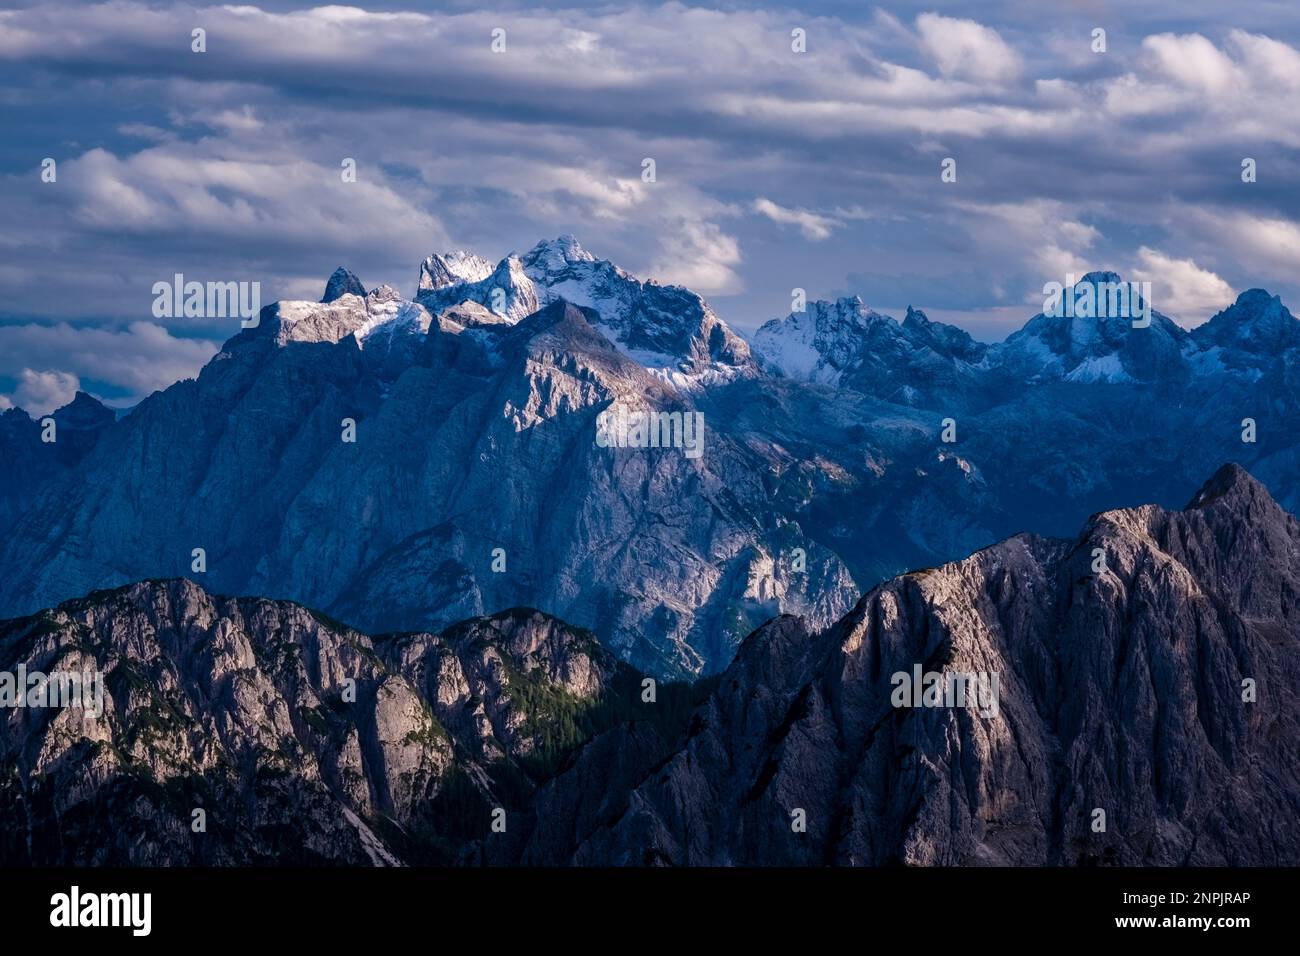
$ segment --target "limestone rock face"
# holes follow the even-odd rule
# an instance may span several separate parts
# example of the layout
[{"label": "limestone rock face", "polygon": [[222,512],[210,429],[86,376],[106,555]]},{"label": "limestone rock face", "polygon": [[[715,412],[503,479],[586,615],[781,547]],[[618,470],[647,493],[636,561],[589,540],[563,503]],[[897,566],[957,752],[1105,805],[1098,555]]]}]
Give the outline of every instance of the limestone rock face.
[{"label": "limestone rock face", "polygon": [[[882,865],[1296,865],[1300,860],[1300,694],[1300,525],[1239,467],[1225,466],[1180,513],[1151,506],[1097,514],[1074,541],[1018,536],[953,564],[902,576],[869,592],[834,628],[814,635],[796,618],[779,618],[750,636],[695,719],[684,746],[647,775],[605,820],[563,847],[533,848],[542,859],[711,865]],[[894,707],[892,675],[928,670],[999,675],[996,716],[968,707]],[[588,775],[581,761],[542,792],[550,806],[574,805]],[[807,832],[792,830],[794,811],[803,810]]]},{"label": "limestone rock face", "polygon": [[461,250],[441,255],[435,254],[427,257],[422,264],[417,289],[422,292],[440,289],[459,284],[477,282],[491,275],[493,268],[490,262],[474,254]]},{"label": "limestone rock face", "polygon": [[444,634],[408,634],[375,640],[292,603],[214,597],[189,581],[173,579],[102,592],[29,618],[0,623],[0,671],[103,673],[102,717],[80,708],[24,707],[0,711],[0,809],[7,823],[0,841],[0,863],[129,865],[338,863],[368,865],[457,860],[463,840],[487,831],[492,807],[523,807],[547,758],[582,739],[576,721],[606,698],[619,665],[591,637],[536,612],[516,611],[464,623]]},{"label": "limestone rock face", "polygon": [[[383,286],[361,297],[346,292],[328,303],[281,302],[269,307],[260,326],[232,339],[198,377],[150,397],[96,442],[75,467],[49,470],[44,481],[26,473],[0,509],[12,508],[11,530],[1,547],[0,614],[28,613],[97,588],[191,573],[195,548],[206,551],[207,583],[221,592],[286,597],[316,606],[368,631],[440,629],[461,619],[518,605],[534,606],[595,631],[623,658],[660,675],[694,674],[724,667],[742,636],[778,611],[802,612],[827,625],[851,606],[856,587],[841,559],[806,536],[795,517],[767,512],[772,492],[761,477],[767,450],[718,428],[706,395],[652,374],[600,331],[601,315],[559,300],[517,322],[481,322],[478,305],[447,308],[436,317]],[[689,458],[681,448],[600,447],[596,418],[616,402],[644,411],[705,415],[703,454]],[[15,418],[14,441],[28,458],[41,454],[26,418]],[[792,573],[789,558],[797,547],[806,555],[806,572]]]}]

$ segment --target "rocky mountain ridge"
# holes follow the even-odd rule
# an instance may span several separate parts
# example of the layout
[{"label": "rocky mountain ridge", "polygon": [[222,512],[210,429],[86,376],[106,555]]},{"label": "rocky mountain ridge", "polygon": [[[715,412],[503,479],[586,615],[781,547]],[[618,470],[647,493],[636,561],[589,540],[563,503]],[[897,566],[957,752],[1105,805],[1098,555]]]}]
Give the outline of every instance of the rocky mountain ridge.
[{"label": "rocky mountain ridge", "polygon": [[[872,589],[838,625],[818,635],[797,618],[781,617],[749,637],[696,718],[684,747],[636,786],[623,815],[565,848],[578,862],[650,860],[678,864],[885,865],[1294,865],[1300,858],[1300,756],[1292,745],[1299,728],[1300,525],[1238,466],[1224,466],[1180,513],[1151,506],[1096,514],[1074,541],[1019,535],[956,563],[911,573]],[[917,668],[1000,675],[996,718],[961,707],[902,709],[892,705],[893,675]],[[793,832],[793,811],[805,812],[806,833]]]},{"label": "rocky mountain ridge", "polygon": [[[615,660],[592,635],[526,609],[468,621],[441,632],[368,637],[292,603],[212,597],[190,581],[149,582],[75,601],[34,617],[0,623],[0,667],[103,669],[109,696],[100,722],[74,711],[12,710],[0,726],[0,803],[10,821],[0,845],[3,862],[202,864],[316,862],[375,865],[421,862],[629,865],[1296,865],[1300,860],[1300,757],[1292,745],[1300,728],[1300,524],[1241,468],[1221,468],[1180,512],[1150,506],[1097,513],[1073,540],[1019,535],[945,566],[913,571],[870,590],[843,619],[823,631],[785,615],[749,634],[727,670],[693,689],[661,684],[650,702],[643,677]],[[995,706],[897,706],[897,675],[916,671],[997,675]],[[207,808],[205,832],[193,832],[193,809]],[[495,809],[504,810],[505,832],[492,830]]]},{"label": "rocky mountain ridge", "polygon": [[[439,634],[364,635],[298,604],[212,596],[189,580],[147,582],[69,602],[34,617],[0,623],[0,652],[7,671],[103,673],[105,686],[102,718],[78,709],[6,709],[0,728],[0,803],[10,824],[0,839],[0,863],[124,865],[340,863],[355,865],[473,861],[473,842],[488,835],[493,811],[500,806],[524,830],[530,796],[568,751],[615,720],[638,716],[640,677],[612,657],[591,635],[531,610],[517,609],[462,623]],[[680,707],[681,687],[663,688],[663,709],[647,712],[646,734]]]},{"label": "rocky mountain ridge", "polygon": [[[910,306],[902,323],[865,305],[859,297],[809,303],[804,311],[768,321],[753,336],[759,360],[772,372],[797,380],[855,389],[902,404],[963,407],[962,398],[986,390],[994,399],[1009,388],[1053,381],[1118,384],[1184,382],[1198,375],[1251,370],[1262,356],[1300,350],[1300,325],[1278,298],[1259,288],[1240,293],[1236,302],[1190,332],[1152,308],[1148,327],[1135,327],[1133,318],[1148,306],[1135,292],[1127,315],[1067,315],[1059,306],[1053,314],[1038,313],[1000,344],[977,343],[961,329],[932,321]],[[1108,287],[1126,285],[1122,277],[1114,272],[1091,272],[1082,277],[1073,288],[1094,287],[1093,300],[1105,303]]]},{"label": "rocky mountain ridge", "polygon": [[[794,325],[825,378],[777,367],[768,354],[784,323],[747,345],[693,292],[638,279],[563,236],[494,265],[463,251],[426,258],[415,301],[386,286],[369,291],[345,269],[330,276],[323,302],[281,302],[265,307],[259,327],[236,334],[193,381],[178,382],[117,419],[100,405],[89,429],[64,429],[65,442],[42,445],[37,424],[17,409],[0,418],[0,455],[15,465],[0,482],[0,615],[25,614],[97,588],[191,573],[199,548],[214,591],[289,599],[325,609],[367,630],[439,630],[455,621],[516,605],[534,606],[593,631],[620,657],[659,677],[721,671],[745,635],[774,615],[793,612],[824,628],[850,608],[863,590],[910,567],[942,563],[1019,531],[1066,536],[1079,513],[1151,501],[1176,507],[1188,488],[1225,460],[1241,460],[1292,509],[1300,507],[1300,382],[1294,318],[1276,298],[1253,289],[1205,326],[1186,334],[1155,313],[1150,328],[1040,316],[1001,346],[986,346],[912,308],[900,323],[853,301],[811,304]],[[676,448],[607,448],[596,444],[598,416],[613,408],[704,416],[704,455],[692,460]]]}]

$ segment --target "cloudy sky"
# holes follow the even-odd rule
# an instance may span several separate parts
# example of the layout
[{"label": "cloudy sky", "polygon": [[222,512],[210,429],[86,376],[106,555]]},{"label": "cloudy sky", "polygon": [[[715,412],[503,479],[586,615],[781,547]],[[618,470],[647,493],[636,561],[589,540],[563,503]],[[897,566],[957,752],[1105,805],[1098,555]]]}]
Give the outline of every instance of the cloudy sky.
[{"label": "cloudy sky", "polygon": [[[317,298],[335,265],[412,295],[422,256],[462,247],[494,259],[565,232],[632,272],[694,287],[742,332],[789,310],[794,286],[816,299],[857,293],[878,310],[900,314],[909,303],[987,340],[1002,339],[1042,307],[1042,284],[1099,267],[1153,283],[1155,307],[1192,327],[1254,285],[1300,300],[1300,4],[1264,0],[1040,3],[717,5],[440,4],[308,7],[278,2],[224,7],[121,0],[93,5],[47,0],[0,9],[0,291],[0,403],[45,412],[80,387],[124,405],[197,370],[238,322],[153,318],[151,286],[180,272],[193,281],[261,281],[264,298]],[[941,162],[956,159],[957,182],[941,183]],[[1256,160],[1257,183],[1242,183],[1243,158]],[[56,160],[57,182],[41,182],[41,161]],[[656,160],[657,182],[641,181],[643,158]],[[357,182],[342,182],[343,159],[356,159]],[[194,28],[206,30],[206,53],[191,51]],[[791,50],[793,29],[806,31],[806,53]],[[1105,29],[1106,52],[1093,52],[1093,29]],[[493,30],[505,30],[505,52],[491,51]]]}]

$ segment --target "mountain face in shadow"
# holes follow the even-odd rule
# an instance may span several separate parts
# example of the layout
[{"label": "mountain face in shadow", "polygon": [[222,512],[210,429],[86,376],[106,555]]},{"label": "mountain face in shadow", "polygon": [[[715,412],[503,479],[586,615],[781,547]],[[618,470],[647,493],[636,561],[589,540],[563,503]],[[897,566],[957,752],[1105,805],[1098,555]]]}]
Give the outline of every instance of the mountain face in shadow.
[{"label": "mountain face in shadow", "polygon": [[[1294,865],[1300,858],[1300,757],[1293,744],[1299,726],[1300,526],[1241,468],[1226,465],[1180,513],[1151,506],[1097,514],[1072,541],[1019,535],[953,564],[907,574],[872,590],[834,628],[814,634],[798,618],[780,618],[751,635],[697,716],[685,745],[637,787],[623,816],[564,849],[580,862],[656,860],[678,864],[1149,865]],[[932,672],[998,675],[997,707],[895,707],[896,675]],[[794,811],[803,810],[807,833],[792,833]]]}]

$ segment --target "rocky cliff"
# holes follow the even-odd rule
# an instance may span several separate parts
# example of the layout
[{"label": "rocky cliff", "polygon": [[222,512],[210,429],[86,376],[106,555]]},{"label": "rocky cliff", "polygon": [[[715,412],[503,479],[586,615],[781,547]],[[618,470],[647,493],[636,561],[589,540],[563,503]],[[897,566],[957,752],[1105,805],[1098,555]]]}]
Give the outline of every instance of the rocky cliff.
[{"label": "rocky cliff", "polygon": [[[647,775],[623,802],[624,811],[558,851],[538,846],[538,859],[689,864],[1138,865],[1294,865],[1300,862],[1300,655],[1300,525],[1243,469],[1226,465],[1180,513],[1152,506],[1097,514],[1073,541],[1020,535],[954,563],[905,575],[871,590],[837,626],[817,635],[796,618],[780,618],[751,635],[694,721],[684,747]],[[924,671],[998,675],[997,708],[894,706],[894,674]],[[571,786],[564,774],[542,795],[561,804]],[[794,831],[796,811],[806,820],[806,832]]]}]

